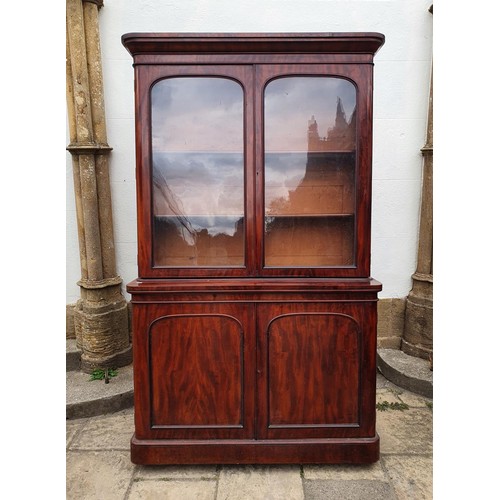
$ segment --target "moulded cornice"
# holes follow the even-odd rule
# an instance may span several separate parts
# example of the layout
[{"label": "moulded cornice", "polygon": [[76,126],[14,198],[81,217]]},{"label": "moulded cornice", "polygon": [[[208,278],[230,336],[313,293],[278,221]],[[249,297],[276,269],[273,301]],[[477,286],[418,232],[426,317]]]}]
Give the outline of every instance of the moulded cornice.
[{"label": "moulded cornice", "polygon": [[122,36],[122,43],[132,55],[148,53],[197,54],[237,53],[241,54],[314,53],[320,54],[337,53],[350,53],[375,54],[385,41],[385,36],[380,33],[368,33],[201,33],[127,33]]}]

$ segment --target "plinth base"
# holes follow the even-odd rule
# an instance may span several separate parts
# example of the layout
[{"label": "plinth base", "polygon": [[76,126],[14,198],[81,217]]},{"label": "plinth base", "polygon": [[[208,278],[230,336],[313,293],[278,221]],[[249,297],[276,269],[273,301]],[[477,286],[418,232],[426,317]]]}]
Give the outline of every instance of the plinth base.
[{"label": "plinth base", "polygon": [[299,440],[141,440],[133,436],[131,442],[131,459],[133,463],[145,465],[190,464],[343,464],[366,464],[378,461],[380,450],[379,437],[377,433],[373,438],[323,439]]}]

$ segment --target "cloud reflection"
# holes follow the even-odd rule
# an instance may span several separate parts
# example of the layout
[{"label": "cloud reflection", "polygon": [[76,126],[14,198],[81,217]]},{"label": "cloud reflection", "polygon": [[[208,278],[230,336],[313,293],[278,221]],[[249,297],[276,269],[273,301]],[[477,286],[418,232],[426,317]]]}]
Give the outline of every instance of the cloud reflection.
[{"label": "cloud reflection", "polygon": [[154,85],[151,92],[152,106],[152,141],[154,151],[243,151],[243,88],[233,80],[225,78],[201,77],[176,77],[162,80]]}]

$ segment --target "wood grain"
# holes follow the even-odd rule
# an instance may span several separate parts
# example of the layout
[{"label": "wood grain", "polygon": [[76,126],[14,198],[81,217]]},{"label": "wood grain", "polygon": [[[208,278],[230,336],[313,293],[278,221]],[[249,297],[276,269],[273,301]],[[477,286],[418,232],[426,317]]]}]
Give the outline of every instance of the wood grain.
[{"label": "wood grain", "polygon": [[234,317],[210,314],[205,315],[173,315],[157,319],[151,326],[149,334],[151,367],[152,419],[152,426],[242,426],[243,422],[242,408],[243,386],[243,330],[241,325]]}]

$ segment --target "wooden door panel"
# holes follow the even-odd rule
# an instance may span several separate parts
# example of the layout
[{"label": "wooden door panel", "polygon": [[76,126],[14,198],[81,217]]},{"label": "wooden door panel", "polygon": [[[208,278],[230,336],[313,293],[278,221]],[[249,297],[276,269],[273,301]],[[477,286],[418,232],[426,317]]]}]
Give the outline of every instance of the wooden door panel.
[{"label": "wooden door panel", "polygon": [[150,338],[152,427],[212,426],[237,427],[243,426],[243,327],[234,317],[214,314],[203,315],[172,315],[155,320],[150,329]]},{"label": "wooden door panel", "polygon": [[269,426],[334,425],[357,425],[359,421],[359,380],[360,350],[359,327],[353,318],[345,315],[332,313],[304,313],[279,316],[270,323],[268,328],[269,404]]},{"label": "wooden door panel", "polygon": [[311,302],[306,299],[302,302],[262,304],[257,307],[258,353],[258,410],[257,435],[259,439],[301,439],[367,437],[374,435],[375,376],[376,304],[358,303],[351,301],[331,303]]},{"label": "wooden door panel", "polygon": [[230,439],[254,437],[255,357],[254,318],[254,307],[247,304],[223,303],[181,303],[169,304],[160,302],[153,304],[134,304],[134,373],[136,438],[141,439]]}]

